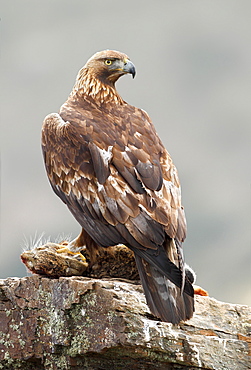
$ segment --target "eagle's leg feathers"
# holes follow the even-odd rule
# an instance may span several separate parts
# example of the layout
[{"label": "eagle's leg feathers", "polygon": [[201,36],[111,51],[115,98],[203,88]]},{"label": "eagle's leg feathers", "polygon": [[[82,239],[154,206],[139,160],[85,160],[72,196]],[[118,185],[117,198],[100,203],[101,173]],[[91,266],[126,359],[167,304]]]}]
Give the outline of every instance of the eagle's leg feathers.
[{"label": "eagle's leg feathers", "polygon": [[85,251],[86,249],[86,234],[84,230],[85,229],[82,229],[79,235],[74,239],[69,242],[67,246],[70,250],[75,252],[78,251]]},{"label": "eagle's leg feathers", "polygon": [[71,251],[75,252],[76,251],[80,251],[84,254],[88,261],[91,266],[95,263],[98,257],[102,252],[103,248],[97,245],[96,243],[84,229],[83,227],[79,235],[75,239],[70,242],[69,243],[68,247]]}]

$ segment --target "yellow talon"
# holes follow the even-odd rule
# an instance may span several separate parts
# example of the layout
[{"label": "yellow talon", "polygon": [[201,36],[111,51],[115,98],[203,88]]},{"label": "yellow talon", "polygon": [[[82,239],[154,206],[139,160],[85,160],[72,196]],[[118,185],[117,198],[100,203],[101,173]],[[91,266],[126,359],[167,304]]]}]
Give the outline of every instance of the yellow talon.
[{"label": "yellow talon", "polygon": [[57,253],[64,253],[66,254],[80,257],[83,262],[86,262],[86,258],[79,252],[74,252],[70,250],[67,246],[63,245],[61,245],[63,246],[56,250]]}]

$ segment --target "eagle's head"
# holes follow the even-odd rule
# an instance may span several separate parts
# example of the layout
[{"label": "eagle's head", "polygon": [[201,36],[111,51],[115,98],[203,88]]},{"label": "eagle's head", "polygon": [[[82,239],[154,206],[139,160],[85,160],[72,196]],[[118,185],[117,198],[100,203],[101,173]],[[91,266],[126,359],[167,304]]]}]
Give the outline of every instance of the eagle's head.
[{"label": "eagle's head", "polygon": [[124,104],[125,103],[118,93],[114,85],[118,78],[125,74],[130,74],[134,77],[136,73],[134,64],[131,62],[126,54],[112,50],[106,50],[104,51],[98,52],[93,55],[80,70],[77,76],[76,82],[69,98],[75,99],[77,95],[82,99],[83,95],[87,99],[94,99],[97,104],[113,102],[120,104]]},{"label": "eagle's head", "polygon": [[111,50],[107,50],[95,53],[87,62],[84,67],[92,76],[99,79],[103,83],[110,85],[114,85],[118,78],[125,74],[131,74],[134,79],[136,72],[135,67],[126,54],[117,51]]}]

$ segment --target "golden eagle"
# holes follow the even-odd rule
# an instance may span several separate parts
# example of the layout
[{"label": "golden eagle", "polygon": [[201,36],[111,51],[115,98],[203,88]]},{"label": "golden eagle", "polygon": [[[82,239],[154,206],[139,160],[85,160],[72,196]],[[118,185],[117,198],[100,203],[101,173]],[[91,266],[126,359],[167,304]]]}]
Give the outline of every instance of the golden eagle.
[{"label": "golden eagle", "polygon": [[107,50],[96,53],[79,72],[72,91],[58,113],[52,113],[45,118],[42,130],[42,147],[46,169],[50,183],[54,191],[67,206],[82,228],[81,235],[70,243],[71,248],[84,247],[94,259],[100,248],[123,244],[133,251],[146,298],[152,314],[161,319],[175,324],[192,317],[194,309],[194,290],[185,272],[182,245],[186,235],[186,222],[181,200],[180,185],[177,172],[169,154],[163,145],[147,113],[125,102],[117,92],[115,84],[119,77],[128,74],[135,76],[135,67],[126,54],[117,51]]}]

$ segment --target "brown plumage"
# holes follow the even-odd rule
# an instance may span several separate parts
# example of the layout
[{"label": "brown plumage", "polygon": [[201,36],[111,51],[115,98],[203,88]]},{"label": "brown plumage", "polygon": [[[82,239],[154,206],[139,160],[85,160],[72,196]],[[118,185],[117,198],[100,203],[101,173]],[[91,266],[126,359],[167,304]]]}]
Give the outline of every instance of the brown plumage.
[{"label": "brown plumage", "polygon": [[186,223],[180,195],[180,186],[176,168],[156,132],[147,113],[124,102],[118,93],[114,85],[118,78],[127,73],[135,75],[134,65],[125,54],[116,51],[107,50],[95,54],[79,72],[75,85],[68,99],[62,106],[59,112],[48,115],[44,120],[42,132],[42,145],[46,169],[52,187],[55,192],[67,206],[83,229],[80,237],[71,243],[72,247],[85,246],[94,259],[100,248],[124,243],[133,251],[148,304],[152,313],[165,321],[176,323],[190,318],[193,313],[193,288],[185,274],[184,264],[181,245],[186,236]]}]

